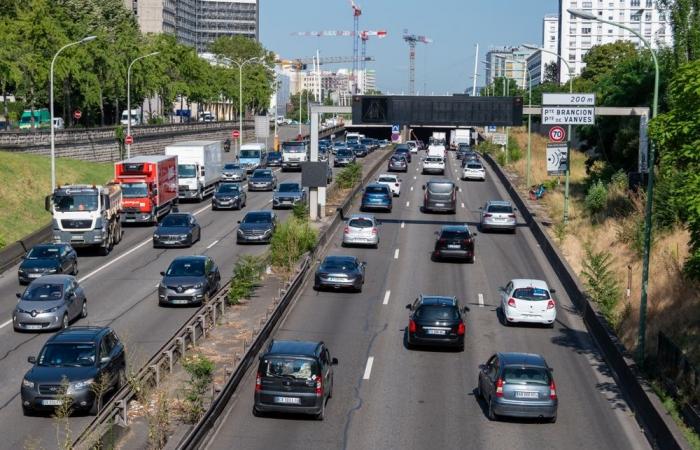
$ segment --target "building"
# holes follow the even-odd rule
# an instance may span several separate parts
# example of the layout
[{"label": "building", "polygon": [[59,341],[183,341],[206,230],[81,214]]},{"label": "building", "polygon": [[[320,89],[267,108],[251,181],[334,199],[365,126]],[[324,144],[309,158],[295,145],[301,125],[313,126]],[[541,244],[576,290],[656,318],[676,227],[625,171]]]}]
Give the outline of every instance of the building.
[{"label": "building", "polygon": [[[578,18],[568,13],[566,9],[581,9],[597,16],[605,20],[616,22],[638,31],[654,48],[667,47],[673,44],[672,30],[669,24],[669,15],[667,11],[660,10],[657,0],[559,0],[559,52],[570,64],[575,75],[579,75],[585,66],[583,62],[583,57],[591,47],[615,42],[620,40],[633,42],[640,47],[644,45],[639,38],[627,30],[600,22]],[[565,67],[560,62],[559,69],[559,76],[562,83],[568,81],[569,75]]]},{"label": "building", "polygon": [[523,47],[502,47],[500,48],[493,48],[488,51],[486,55],[486,84],[491,86],[496,78],[506,77],[515,80],[519,88],[527,88],[528,84],[526,70],[528,57],[536,50],[527,49]]},{"label": "building", "polygon": [[[552,63],[558,64],[558,60],[557,56],[542,51],[536,50],[527,59],[527,64],[528,70],[532,79],[532,85],[535,86],[541,84],[545,76],[545,70],[546,66]],[[558,51],[558,15],[545,15],[543,22],[542,37],[541,48],[552,52],[556,54]]]}]

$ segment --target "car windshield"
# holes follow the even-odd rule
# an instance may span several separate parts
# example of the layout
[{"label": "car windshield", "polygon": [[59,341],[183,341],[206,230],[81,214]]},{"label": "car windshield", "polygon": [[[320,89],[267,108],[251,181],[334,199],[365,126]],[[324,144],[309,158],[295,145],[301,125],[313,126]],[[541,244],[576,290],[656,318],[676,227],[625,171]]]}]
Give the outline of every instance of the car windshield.
[{"label": "car windshield", "polygon": [[385,177],[380,177],[378,178],[378,182],[389,183],[394,183],[398,181],[396,178],[387,176],[383,176]]},{"label": "car windshield", "polygon": [[409,149],[407,148],[398,148],[398,146],[395,150],[395,153],[405,153],[409,152]]},{"label": "car windshield", "polygon": [[418,308],[415,313],[415,317],[419,319],[440,321],[438,320],[454,320],[459,319],[459,314],[456,308],[452,306],[448,307],[442,306],[433,306],[423,305]]},{"label": "car windshield", "polygon": [[329,258],[324,261],[323,266],[324,270],[339,271],[345,271],[354,270],[356,267],[356,261],[348,259],[343,259]]},{"label": "car windshield", "polygon": [[279,185],[279,192],[299,192],[300,190],[299,185],[295,183],[284,183]]},{"label": "car windshield", "polygon": [[27,255],[27,259],[35,260],[36,259],[47,259],[45,258],[54,259],[59,258],[60,254],[60,248],[56,247],[44,246],[39,246],[31,249]]},{"label": "car windshield", "polygon": [[143,198],[148,196],[148,189],[146,183],[121,183],[122,191],[122,196],[125,198]]},{"label": "car windshield", "polygon": [[54,197],[54,201],[55,209],[60,212],[87,211],[93,211],[97,210],[98,202],[98,197],[96,193],[92,193],[88,194],[58,195]]},{"label": "car windshield", "polygon": [[348,223],[349,226],[355,228],[372,228],[373,226],[373,222],[371,219],[365,218],[358,218],[354,219],[351,219]]},{"label": "car windshield", "polygon": [[405,158],[403,156],[395,155],[391,157],[392,162],[404,162],[405,160]]},{"label": "car windshield", "polygon": [[237,193],[240,191],[240,187],[238,185],[232,184],[221,184],[218,189],[217,193],[226,193],[224,194],[233,193]]},{"label": "car windshield", "polygon": [[316,362],[309,359],[277,357],[272,357],[268,358],[264,358],[262,362],[264,376],[275,377],[289,377],[297,379],[308,380],[319,374],[318,366]]},{"label": "car windshield", "polygon": [[270,171],[257,171],[253,173],[252,178],[257,179],[267,179],[272,177],[272,172]]},{"label": "car windshield", "polygon": [[279,153],[275,152],[273,153],[268,154],[268,160],[273,159],[280,159],[282,155]]},{"label": "car windshield", "polygon": [[445,239],[467,239],[470,237],[468,231],[464,230],[443,230],[440,236],[440,238]]},{"label": "car windshield", "polygon": [[37,365],[42,366],[67,367],[83,367],[94,366],[96,362],[96,349],[94,343],[47,343],[42,350],[38,358]]},{"label": "car windshield", "polygon": [[32,283],[25,291],[22,296],[22,300],[29,301],[46,301],[59,300],[63,298],[63,284],[49,283]]},{"label": "car windshield", "polygon": [[260,150],[241,150],[239,156],[241,158],[260,158]]},{"label": "car windshield", "polygon": [[270,213],[248,213],[243,219],[242,223],[267,223],[271,222]]},{"label": "car windshield", "polygon": [[176,260],[171,263],[166,273],[166,276],[179,277],[186,276],[199,277],[204,275],[204,260]]},{"label": "car windshield", "polygon": [[512,207],[508,205],[490,205],[488,208],[487,212],[494,213],[512,213]]},{"label": "car windshield", "polygon": [[454,187],[452,183],[429,183],[429,191],[432,193],[439,193],[437,194],[451,193]]},{"label": "car windshield", "polygon": [[345,149],[339,149],[336,154],[338,158],[339,157],[343,158],[346,157],[352,157],[353,154],[352,151]]},{"label": "car windshield", "polygon": [[236,164],[225,164],[223,168],[223,170],[238,170],[240,169],[240,165]]},{"label": "car windshield", "polygon": [[283,142],[282,147],[283,152],[290,153],[303,153],[306,151],[305,146],[304,144],[290,144],[284,143]]},{"label": "car windshield", "polygon": [[467,164],[467,168],[472,169],[483,169],[482,165],[480,164]]},{"label": "car windshield", "polygon": [[546,385],[550,385],[550,373],[546,368],[540,367],[506,366],[503,371],[503,378],[505,383],[510,384],[525,384]]},{"label": "car windshield", "polygon": [[167,215],[161,222],[161,226],[166,227],[188,227],[189,217],[186,215]]},{"label": "car windshield", "polygon": [[518,288],[513,292],[512,297],[522,300],[535,301],[549,300],[550,296],[549,292],[545,289],[536,288],[530,287],[525,288]]},{"label": "car windshield", "polygon": [[192,178],[196,177],[196,166],[193,164],[179,164],[178,167],[178,176],[181,178]]},{"label": "car windshield", "polygon": [[365,191],[366,193],[371,194],[386,194],[386,188],[382,186],[368,186]]}]

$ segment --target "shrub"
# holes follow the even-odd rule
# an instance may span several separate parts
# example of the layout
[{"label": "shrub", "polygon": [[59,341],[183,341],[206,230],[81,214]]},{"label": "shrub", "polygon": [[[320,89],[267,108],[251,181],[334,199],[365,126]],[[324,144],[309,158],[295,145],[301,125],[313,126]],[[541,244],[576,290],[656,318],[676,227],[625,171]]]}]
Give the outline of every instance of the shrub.
[{"label": "shrub", "polygon": [[301,221],[305,222],[309,220],[309,210],[310,208],[308,202],[299,202],[294,205],[292,212],[293,216],[297,219]]},{"label": "shrub", "polygon": [[204,412],[204,397],[208,387],[212,380],[215,367],[214,362],[202,354],[194,354],[185,358],[182,364],[185,371],[189,374],[190,378],[187,388],[185,388],[185,416],[183,419],[189,423],[196,423],[201,417]]},{"label": "shrub", "polygon": [[619,299],[621,294],[621,290],[619,282],[615,277],[614,270],[611,268],[613,260],[612,254],[608,251],[595,252],[589,243],[584,245],[585,257],[581,274],[584,278],[588,297],[599,306],[600,310],[608,321],[613,327],[617,327],[617,317],[615,313],[615,308]]},{"label": "shrub", "polygon": [[348,189],[352,188],[356,185],[361,181],[362,173],[362,166],[358,163],[351,163],[344,168],[337,174],[336,179],[336,183],[339,188],[344,189]]},{"label": "shrub", "polygon": [[618,190],[624,192],[628,190],[628,176],[623,170],[619,170],[612,175],[610,182],[610,188]]},{"label": "shrub", "polygon": [[270,252],[270,260],[273,266],[278,270],[287,272],[291,270],[302,255],[313,248],[316,242],[317,234],[307,221],[301,221],[291,216],[289,219],[278,226],[272,236]]},{"label": "shrub", "polygon": [[606,186],[600,179],[590,186],[584,201],[584,205],[588,213],[594,218],[601,212],[604,210],[607,204],[607,197],[608,191]]},{"label": "shrub", "polygon": [[617,237],[619,241],[629,246],[634,251],[637,256],[641,258],[643,254],[644,232],[645,227],[644,224],[644,215],[634,215],[623,220],[623,221],[618,228],[617,233]]},{"label": "shrub", "polygon": [[227,298],[229,304],[238,304],[241,299],[248,298],[253,292],[257,283],[259,282],[261,275],[265,268],[265,260],[261,257],[250,255],[242,255],[235,264]]}]

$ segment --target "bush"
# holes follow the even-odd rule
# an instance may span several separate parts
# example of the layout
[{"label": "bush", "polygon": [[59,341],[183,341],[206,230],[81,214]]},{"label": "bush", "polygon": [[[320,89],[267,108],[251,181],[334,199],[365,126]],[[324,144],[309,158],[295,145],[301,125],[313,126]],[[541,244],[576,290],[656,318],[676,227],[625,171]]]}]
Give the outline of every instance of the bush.
[{"label": "bush", "polygon": [[202,354],[195,354],[185,358],[182,363],[184,370],[191,376],[185,391],[185,416],[183,419],[189,423],[195,423],[200,419],[204,412],[204,396],[212,380],[215,367],[214,362]]},{"label": "bush", "polygon": [[581,273],[584,279],[588,297],[599,306],[600,310],[611,325],[616,328],[618,324],[618,318],[615,312],[615,308],[619,299],[621,294],[621,290],[619,282],[615,277],[614,271],[611,266],[613,261],[612,254],[607,251],[595,252],[589,243],[584,245],[585,255],[585,259],[583,262],[583,269]]},{"label": "bush", "polygon": [[307,221],[302,221],[291,216],[289,219],[278,226],[272,236],[270,252],[270,259],[272,266],[281,271],[289,272],[304,253],[313,249],[317,239],[317,234]]},{"label": "bush", "polygon": [[356,185],[361,181],[362,173],[362,166],[358,163],[351,163],[344,168],[337,174],[336,179],[336,183],[340,189],[348,189],[352,188]]},{"label": "bush", "polygon": [[260,277],[265,268],[265,262],[264,258],[251,255],[242,255],[235,264],[227,298],[229,304],[238,304],[240,300],[251,296],[257,284],[260,280]]},{"label": "bush", "polygon": [[628,176],[623,170],[619,170],[612,175],[610,182],[610,188],[615,189],[621,192],[626,192],[628,189]]},{"label": "bush", "polygon": [[295,204],[292,211],[293,216],[297,219],[306,223],[309,219],[309,212],[310,208],[308,202],[300,202]]},{"label": "bush", "polygon": [[619,241],[629,246],[640,259],[643,255],[644,237],[644,232],[645,228],[643,215],[633,215],[623,220],[617,231],[617,237]]},{"label": "bush", "polygon": [[608,191],[606,185],[600,180],[596,180],[589,188],[584,201],[584,205],[589,214],[594,218],[606,208]]}]

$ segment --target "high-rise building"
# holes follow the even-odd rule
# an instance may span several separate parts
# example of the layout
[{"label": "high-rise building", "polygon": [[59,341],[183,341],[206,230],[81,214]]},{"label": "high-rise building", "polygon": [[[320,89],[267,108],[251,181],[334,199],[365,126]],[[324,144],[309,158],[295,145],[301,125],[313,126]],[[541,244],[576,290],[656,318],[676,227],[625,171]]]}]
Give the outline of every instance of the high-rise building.
[{"label": "high-rise building", "polygon": [[[527,60],[528,71],[532,79],[532,85],[535,86],[542,83],[544,80],[546,67],[550,64],[558,64],[558,59],[555,55],[537,50],[530,55]],[[558,52],[558,15],[545,15],[543,21],[543,28],[541,48],[556,53]]]},{"label": "high-rise building", "polygon": [[493,48],[488,51],[486,55],[486,84],[491,86],[496,78],[506,77],[515,80],[519,88],[527,88],[527,77],[526,70],[528,57],[535,51],[522,47],[504,47],[500,48]]},{"label": "high-rise building", "polygon": [[[667,47],[673,44],[672,30],[669,25],[669,13],[659,7],[657,0],[559,0],[559,54],[569,62],[575,75],[580,74],[584,67],[583,57],[592,47],[622,40],[632,42],[641,47],[645,46],[637,36],[624,29],[593,20],[577,18],[566,11],[570,9],[580,9],[606,20],[622,24],[640,33],[654,48]],[[559,76],[562,83],[567,81],[569,77],[565,65],[559,64]]]}]

